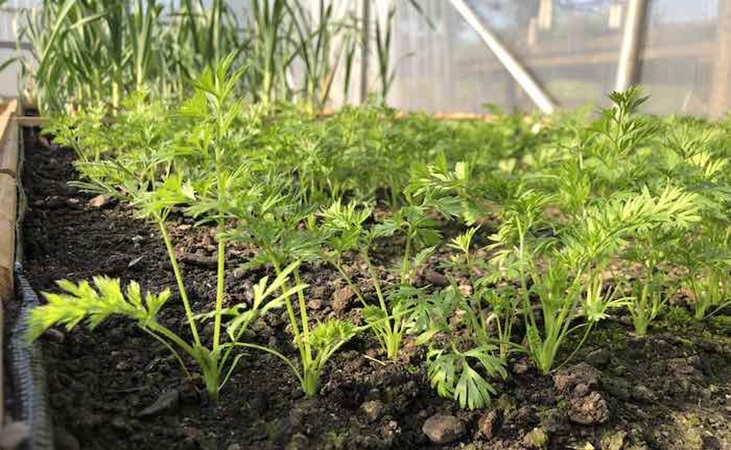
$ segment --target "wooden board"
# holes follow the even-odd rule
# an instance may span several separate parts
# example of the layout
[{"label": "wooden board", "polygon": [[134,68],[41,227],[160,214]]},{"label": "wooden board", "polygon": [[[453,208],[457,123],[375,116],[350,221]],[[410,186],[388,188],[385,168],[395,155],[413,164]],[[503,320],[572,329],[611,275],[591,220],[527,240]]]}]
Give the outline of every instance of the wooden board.
[{"label": "wooden board", "polygon": [[11,175],[14,179],[17,175],[18,159],[18,152],[19,138],[17,121],[15,117],[11,117],[7,124],[5,134],[0,142],[0,173]]},{"label": "wooden board", "polygon": [[[3,356],[4,344],[3,340],[4,332],[3,328],[5,303],[13,298],[14,292],[13,284],[14,278],[15,239],[17,207],[17,182],[16,178],[18,161],[18,127],[14,117],[17,110],[17,100],[0,106],[0,361],[4,360]],[[0,366],[0,429],[5,421],[3,386],[4,382],[3,366]]]},{"label": "wooden board", "polygon": [[18,127],[14,116],[18,103],[14,101],[3,106],[0,112],[0,299],[3,303],[11,298],[13,294],[13,273],[15,249],[15,224],[17,209],[17,191],[16,174],[18,162]]},{"label": "wooden board", "polygon": [[12,298],[14,294],[13,285],[13,274],[15,250],[15,230],[17,199],[17,185],[15,177],[6,173],[0,173],[0,298],[4,304]]}]

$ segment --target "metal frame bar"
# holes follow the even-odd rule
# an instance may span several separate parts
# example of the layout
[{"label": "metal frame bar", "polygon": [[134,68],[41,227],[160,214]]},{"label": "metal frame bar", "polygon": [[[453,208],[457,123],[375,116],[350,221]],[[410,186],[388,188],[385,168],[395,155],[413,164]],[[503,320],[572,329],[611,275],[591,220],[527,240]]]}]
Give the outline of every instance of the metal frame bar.
[{"label": "metal frame bar", "polygon": [[555,111],[556,105],[554,102],[540,86],[533,77],[520,63],[500,41],[496,35],[487,27],[480,20],[469,5],[463,0],[450,0],[452,5],[478,34],[483,41],[495,55],[500,62],[541,111],[547,114],[551,114]]},{"label": "metal frame bar", "polygon": [[363,104],[367,102],[368,98],[369,56],[370,58],[370,37],[369,28],[371,19],[370,6],[370,0],[362,0],[361,10],[362,18],[361,43],[360,80],[360,102]]},{"label": "metal frame bar", "polygon": [[628,5],[627,14],[624,24],[621,48],[619,57],[615,87],[615,91],[625,91],[633,84],[638,81],[639,65],[639,58],[642,45],[642,40],[646,14],[648,5],[647,0],[629,0]]}]

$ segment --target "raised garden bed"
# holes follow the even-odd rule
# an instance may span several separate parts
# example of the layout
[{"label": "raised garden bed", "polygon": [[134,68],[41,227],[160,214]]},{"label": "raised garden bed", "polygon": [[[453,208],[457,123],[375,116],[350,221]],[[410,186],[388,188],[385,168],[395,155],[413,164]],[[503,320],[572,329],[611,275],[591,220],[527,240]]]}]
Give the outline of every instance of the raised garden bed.
[{"label": "raised garden bed", "polygon": [[[424,350],[408,338],[397,361],[385,361],[372,334],[361,334],[343,347],[326,368],[317,397],[305,399],[297,381],[282,361],[265,353],[251,352],[226,386],[218,403],[209,402],[193,388],[169,353],[128,321],[113,318],[103,323],[93,334],[81,329],[68,332],[53,330],[43,337],[56,446],[58,450],[87,449],[412,449],[516,449],[545,447],[552,449],[726,449],[731,441],[731,350],[728,326],[721,321],[694,324],[686,317],[666,316],[646,338],[632,338],[629,318],[621,314],[597,327],[570,365],[548,375],[540,375],[524,356],[510,357],[508,379],[494,382],[498,392],[492,407],[462,411],[455,402],[438,397],[431,388],[423,366]],[[71,150],[43,146],[36,130],[25,129],[25,183],[29,209],[23,226],[26,273],[36,291],[54,291],[56,279],[83,280],[100,274],[138,281],[153,292],[174,284],[172,271],[156,228],[136,218],[130,205],[88,195],[66,184],[76,178]],[[196,309],[215,296],[215,241],[211,227],[193,227],[194,220],[172,213],[169,227]],[[303,281],[313,286],[308,307],[313,318],[357,316],[358,302],[334,270],[320,264],[303,269]],[[233,300],[246,297],[252,286],[266,271],[254,270],[243,275],[234,268],[254,256],[256,248],[241,245],[227,255],[227,292]],[[255,329],[255,342],[276,345],[293,355],[283,310],[267,316]],[[186,325],[180,303],[171,300],[159,319],[171,329],[182,332]],[[444,250],[432,258],[415,285],[441,284],[439,263],[450,255]],[[389,260],[388,247],[373,260]]]}]

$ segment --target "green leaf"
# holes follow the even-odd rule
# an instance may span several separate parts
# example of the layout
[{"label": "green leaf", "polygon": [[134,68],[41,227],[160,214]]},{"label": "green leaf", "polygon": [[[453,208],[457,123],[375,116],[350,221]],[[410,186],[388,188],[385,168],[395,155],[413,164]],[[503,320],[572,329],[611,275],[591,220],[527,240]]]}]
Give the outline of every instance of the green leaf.
[{"label": "green leaf", "polygon": [[144,304],[141,297],[141,291],[138,283],[132,281],[128,286],[126,292],[122,291],[119,279],[113,279],[105,277],[94,277],[94,288],[86,280],[76,284],[67,280],[61,280],[56,283],[65,292],[60,294],[44,293],[47,303],[30,311],[28,326],[28,336],[30,340],[36,339],[47,329],[55,325],[64,325],[68,330],[72,329],[82,321],[87,320],[88,327],[93,329],[111,315],[120,315],[136,320],[141,327],[145,328],[150,322],[154,322],[157,314],[171,294],[167,289],[157,295],[147,292]]},{"label": "green leaf", "polygon": [[496,394],[496,389],[481,376],[464,361],[462,367],[460,378],[454,390],[454,398],[458,401],[461,408],[467,408],[471,409],[482,408],[489,406],[491,402],[491,396]]}]

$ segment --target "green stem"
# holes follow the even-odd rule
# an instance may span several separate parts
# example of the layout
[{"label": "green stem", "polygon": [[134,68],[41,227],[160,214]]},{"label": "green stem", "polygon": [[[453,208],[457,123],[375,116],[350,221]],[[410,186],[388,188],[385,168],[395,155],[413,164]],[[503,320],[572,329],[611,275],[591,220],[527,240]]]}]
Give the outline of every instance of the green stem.
[{"label": "green stem", "polygon": [[581,348],[588,337],[593,325],[591,322],[587,322],[585,332],[580,341],[573,351],[556,369],[560,368],[567,364],[576,354],[580,348]]},{"label": "green stem", "polygon": [[172,346],[172,345],[156,333],[151,327],[145,326],[139,327],[148,334],[158,341],[170,351],[174,356],[180,365],[188,379],[193,378],[178,352]]},{"label": "green stem", "polygon": [[412,235],[410,226],[406,235],[406,240],[403,259],[402,263],[401,276],[401,284],[406,286],[407,282],[407,278],[410,264],[410,258]]},{"label": "green stem", "polygon": [[395,359],[398,354],[401,339],[399,327],[397,320],[402,319],[394,319],[393,323],[389,317],[390,312],[387,307],[380,285],[380,281],[370,260],[366,252],[362,252],[362,256],[366,262],[369,274],[374,284],[379,302],[379,304],[386,318],[386,322],[383,327],[385,335],[385,348],[388,359]]},{"label": "green stem", "polygon": [[[300,335],[299,327],[298,325],[296,315],[294,311],[290,296],[285,296],[285,303],[287,312],[292,328],[292,332],[295,342],[299,341]],[[278,262],[273,262],[273,265],[277,274],[281,276],[281,268]],[[288,288],[285,282],[282,286],[282,291],[285,292],[289,289]]]},{"label": "green stem", "polygon": [[363,295],[359,288],[355,284],[350,277],[346,272],[342,266],[339,255],[337,261],[333,261],[333,264],[344,279],[348,285],[364,306],[368,305],[367,304]]},{"label": "green stem", "polygon": [[[297,293],[300,310],[301,326],[302,327],[303,343],[304,350],[307,356],[306,366],[312,363],[312,354],[309,336],[309,327],[308,320],[305,297],[302,288]],[[298,269],[294,269],[294,274],[297,285],[303,285]]]},{"label": "green stem", "polygon": [[219,223],[218,250],[217,273],[217,285],[215,307],[213,345],[213,353],[215,356],[220,343],[220,334],[222,318],[221,314],[223,306],[223,302],[225,281],[225,241],[221,235],[225,230],[225,225],[222,220]]},{"label": "green stem", "polygon": [[[376,291],[380,306],[384,313],[388,316],[389,311],[386,305],[384,296],[383,296],[380,284],[380,280],[368,256],[367,252],[362,252],[362,255],[367,265],[368,272],[373,282]],[[390,320],[389,322],[389,329],[390,327]]]},{"label": "green stem", "polygon": [[266,352],[275,356],[285,362],[292,371],[297,378],[303,387],[305,383],[305,381],[303,377],[294,363],[289,359],[281,353],[273,349],[263,346],[257,344],[249,343],[240,343],[238,342],[233,345],[256,349],[262,351]]},{"label": "green stem", "polygon": [[319,384],[319,373],[317,369],[309,367],[311,368],[305,368],[302,383],[303,390],[307,398],[312,398],[317,395],[317,391]]},{"label": "green stem", "polygon": [[158,217],[157,220],[167,251],[178,287],[185,310],[187,320],[189,324],[194,341],[197,346],[201,346],[195,319],[184,284],[180,268],[178,264],[173,245],[163,219]]}]

